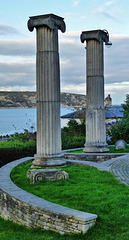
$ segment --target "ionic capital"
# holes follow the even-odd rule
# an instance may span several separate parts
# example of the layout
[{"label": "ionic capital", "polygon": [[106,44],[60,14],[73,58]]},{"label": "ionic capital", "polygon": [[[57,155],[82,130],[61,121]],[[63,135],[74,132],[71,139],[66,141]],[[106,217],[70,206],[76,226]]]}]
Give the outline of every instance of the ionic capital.
[{"label": "ionic capital", "polygon": [[42,15],[30,17],[30,19],[28,21],[28,27],[29,31],[33,31],[34,27],[36,28],[44,26],[46,26],[53,30],[55,28],[57,28],[63,32],[65,32],[66,28],[65,21],[64,23],[64,18],[62,18],[56,15],[52,14],[48,14],[46,15]]},{"label": "ionic capital", "polygon": [[84,43],[85,39],[86,41],[95,39],[96,40],[100,42],[105,42],[105,45],[112,45],[112,44],[109,40],[109,34],[107,30],[94,30],[90,31],[86,31],[82,32],[81,36],[80,37],[82,43]]}]

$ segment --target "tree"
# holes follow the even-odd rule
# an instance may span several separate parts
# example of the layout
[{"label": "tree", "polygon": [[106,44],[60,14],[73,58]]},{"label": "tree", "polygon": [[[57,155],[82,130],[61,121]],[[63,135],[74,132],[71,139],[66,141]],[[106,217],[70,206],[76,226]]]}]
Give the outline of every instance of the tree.
[{"label": "tree", "polygon": [[115,142],[121,139],[125,140],[128,144],[129,142],[129,94],[126,95],[126,100],[124,101],[125,103],[121,105],[123,109],[123,119],[119,121],[117,120],[115,124],[112,124],[110,129],[107,130],[109,137],[110,135],[110,141],[109,139],[108,143],[113,144],[115,144]]},{"label": "tree", "polygon": [[123,117],[125,120],[129,120],[129,94],[126,95],[126,100],[124,102],[126,103],[122,104],[121,105],[123,109]]}]

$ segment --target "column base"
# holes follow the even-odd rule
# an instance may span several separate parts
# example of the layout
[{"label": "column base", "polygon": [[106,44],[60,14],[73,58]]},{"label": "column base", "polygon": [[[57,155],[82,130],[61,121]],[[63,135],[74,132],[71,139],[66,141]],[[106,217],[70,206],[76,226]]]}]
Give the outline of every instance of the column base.
[{"label": "column base", "polygon": [[97,144],[99,145],[95,144],[85,144],[85,147],[83,151],[85,153],[105,153],[109,151],[108,147],[107,149],[107,144]]},{"label": "column base", "polygon": [[64,160],[63,156],[65,155],[61,154],[57,155],[41,156],[37,154],[36,154],[34,155],[35,159],[32,163],[33,163],[32,167],[49,167],[58,166],[62,166],[66,164],[66,160]]}]

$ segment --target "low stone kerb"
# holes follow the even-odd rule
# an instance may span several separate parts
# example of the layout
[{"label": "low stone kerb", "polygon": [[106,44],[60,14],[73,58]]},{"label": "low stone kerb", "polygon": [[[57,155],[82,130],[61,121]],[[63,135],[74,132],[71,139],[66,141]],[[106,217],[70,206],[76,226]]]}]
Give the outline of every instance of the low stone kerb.
[{"label": "low stone kerb", "polygon": [[[32,159],[28,157],[29,158],[24,158],[10,163],[4,166],[0,170],[0,216],[6,219],[9,219],[15,222],[25,225],[29,227],[40,227],[44,229],[50,229],[56,231],[71,232],[71,233],[75,232],[77,233],[86,232],[90,227],[94,225],[96,221],[97,215],[84,212],[69,208],[56,204],[50,202],[38,197],[23,190],[18,187],[11,181],[10,177],[10,173],[12,169],[16,166]],[[76,221],[76,226],[74,225]]]}]

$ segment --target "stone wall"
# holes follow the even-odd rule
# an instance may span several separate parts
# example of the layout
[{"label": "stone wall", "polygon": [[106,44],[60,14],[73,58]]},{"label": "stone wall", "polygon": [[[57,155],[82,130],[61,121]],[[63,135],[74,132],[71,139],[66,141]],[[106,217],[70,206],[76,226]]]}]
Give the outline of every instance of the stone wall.
[{"label": "stone wall", "polygon": [[84,212],[72,209],[56,204],[50,202],[40,198],[25,191],[19,188],[11,181],[10,177],[10,173],[12,169],[16,166],[25,162],[33,158],[24,158],[10,163],[0,168],[0,216],[5,219],[9,219],[20,224],[30,227],[40,227],[44,229],[49,229],[60,232],[75,233],[85,233],[88,229],[94,225],[96,221],[97,215]]},{"label": "stone wall", "polygon": [[66,153],[65,151],[64,156],[64,158],[67,159],[75,160],[88,161],[96,162],[100,163],[98,162],[103,162],[107,160],[121,156],[125,154],[125,155],[128,153]]}]

